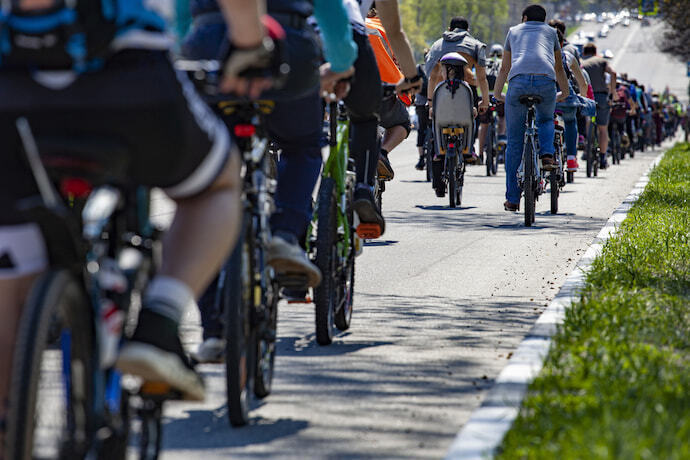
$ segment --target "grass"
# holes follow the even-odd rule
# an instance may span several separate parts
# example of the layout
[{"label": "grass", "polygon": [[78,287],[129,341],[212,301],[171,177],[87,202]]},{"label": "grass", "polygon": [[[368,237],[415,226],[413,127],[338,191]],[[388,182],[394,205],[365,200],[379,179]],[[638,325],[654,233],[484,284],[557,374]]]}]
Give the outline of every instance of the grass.
[{"label": "grass", "polygon": [[679,144],[668,152],[658,167],[652,172],[648,186],[629,214],[617,236],[609,240],[588,274],[581,298],[567,313],[565,321],[556,336],[542,372],[532,384],[516,421],[496,455],[496,459],[690,459],[690,144]]}]

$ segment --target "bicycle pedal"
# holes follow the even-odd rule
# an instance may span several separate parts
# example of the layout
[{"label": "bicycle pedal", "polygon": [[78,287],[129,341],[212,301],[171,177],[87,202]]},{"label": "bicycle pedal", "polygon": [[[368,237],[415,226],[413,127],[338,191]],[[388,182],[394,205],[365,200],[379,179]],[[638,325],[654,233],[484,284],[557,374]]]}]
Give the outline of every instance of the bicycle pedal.
[{"label": "bicycle pedal", "polygon": [[298,297],[292,298],[288,298],[286,299],[289,305],[290,304],[307,304],[312,303],[312,298],[309,296],[307,296],[303,298],[296,298]]},{"label": "bicycle pedal", "polygon": [[360,223],[357,227],[356,232],[359,237],[363,239],[375,239],[380,237],[382,233],[381,234],[381,229],[379,225],[374,223]]}]

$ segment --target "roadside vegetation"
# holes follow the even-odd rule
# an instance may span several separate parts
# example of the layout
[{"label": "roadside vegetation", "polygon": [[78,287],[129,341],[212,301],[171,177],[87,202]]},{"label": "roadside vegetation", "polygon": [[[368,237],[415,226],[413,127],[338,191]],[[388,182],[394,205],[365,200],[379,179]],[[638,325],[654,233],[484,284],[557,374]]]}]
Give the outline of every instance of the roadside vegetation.
[{"label": "roadside vegetation", "polygon": [[567,313],[564,323],[556,336],[542,372],[531,386],[518,418],[506,437],[496,457],[502,459],[690,459],[690,144],[684,143],[670,150],[652,174],[650,183],[629,214],[617,236],[609,240],[587,277],[581,298]]}]

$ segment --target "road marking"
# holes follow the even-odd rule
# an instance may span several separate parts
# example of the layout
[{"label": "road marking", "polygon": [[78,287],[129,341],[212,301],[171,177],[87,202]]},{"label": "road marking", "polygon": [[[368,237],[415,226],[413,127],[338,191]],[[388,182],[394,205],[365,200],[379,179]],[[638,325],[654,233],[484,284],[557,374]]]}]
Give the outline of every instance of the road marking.
[{"label": "road marking", "polygon": [[561,287],[558,293],[517,348],[509,364],[504,367],[479,408],[472,412],[469,420],[455,438],[445,457],[445,460],[485,460],[492,457],[516,418],[529,385],[540,372],[557,328],[564,321],[565,313],[584,284],[586,274],[595,259],[601,252],[607,240],[615,235],[630,209],[643,192],[649,180],[649,175],[662,159],[672,144],[666,146],[665,150],[655,158],[628,195],[613,213]]},{"label": "road marking", "polygon": [[634,24],[630,31],[628,36],[625,41],[623,45],[618,52],[616,58],[615,56],[612,62],[612,67],[615,69],[620,60],[627,50],[628,47],[633,38],[640,27],[639,24]]}]

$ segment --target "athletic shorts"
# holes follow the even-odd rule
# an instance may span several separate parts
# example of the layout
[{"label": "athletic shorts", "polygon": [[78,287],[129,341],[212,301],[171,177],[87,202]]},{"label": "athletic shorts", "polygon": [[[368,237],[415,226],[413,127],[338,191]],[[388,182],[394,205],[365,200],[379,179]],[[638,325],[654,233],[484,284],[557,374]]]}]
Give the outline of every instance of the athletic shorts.
[{"label": "athletic shorts", "polygon": [[386,129],[401,125],[407,132],[408,137],[411,130],[411,125],[409,113],[404,103],[397,96],[391,96],[382,98],[380,110],[380,125]]},{"label": "athletic shorts", "polygon": [[596,111],[596,125],[601,126],[608,125],[610,116],[610,108],[608,98],[608,93],[602,92],[595,92],[594,97],[597,106]]},{"label": "athletic shorts", "polygon": [[[166,52],[133,50],[119,53],[111,58],[102,71],[77,77],[64,73],[43,73],[31,77],[25,72],[3,70],[0,74],[0,94],[12,96],[0,96],[0,137],[2,144],[0,155],[0,237],[5,239],[6,226],[28,229],[27,219],[18,209],[17,202],[38,194],[34,179],[27,165],[15,123],[19,117],[26,117],[38,144],[40,154],[42,145],[63,141],[84,142],[89,161],[107,171],[115,155],[111,146],[116,145],[122,159],[117,177],[112,180],[122,185],[138,185],[161,187],[173,198],[191,197],[203,191],[214,182],[226,164],[231,148],[231,140],[225,125],[211,112],[184,74],[175,71]],[[12,252],[13,266],[40,266],[30,245],[21,243]],[[15,241],[36,241],[35,233],[27,229],[26,238],[13,236]],[[80,153],[77,161],[84,162],[84,154]],[[64,158],[70,158],[69,153],[64,151]]]}]

